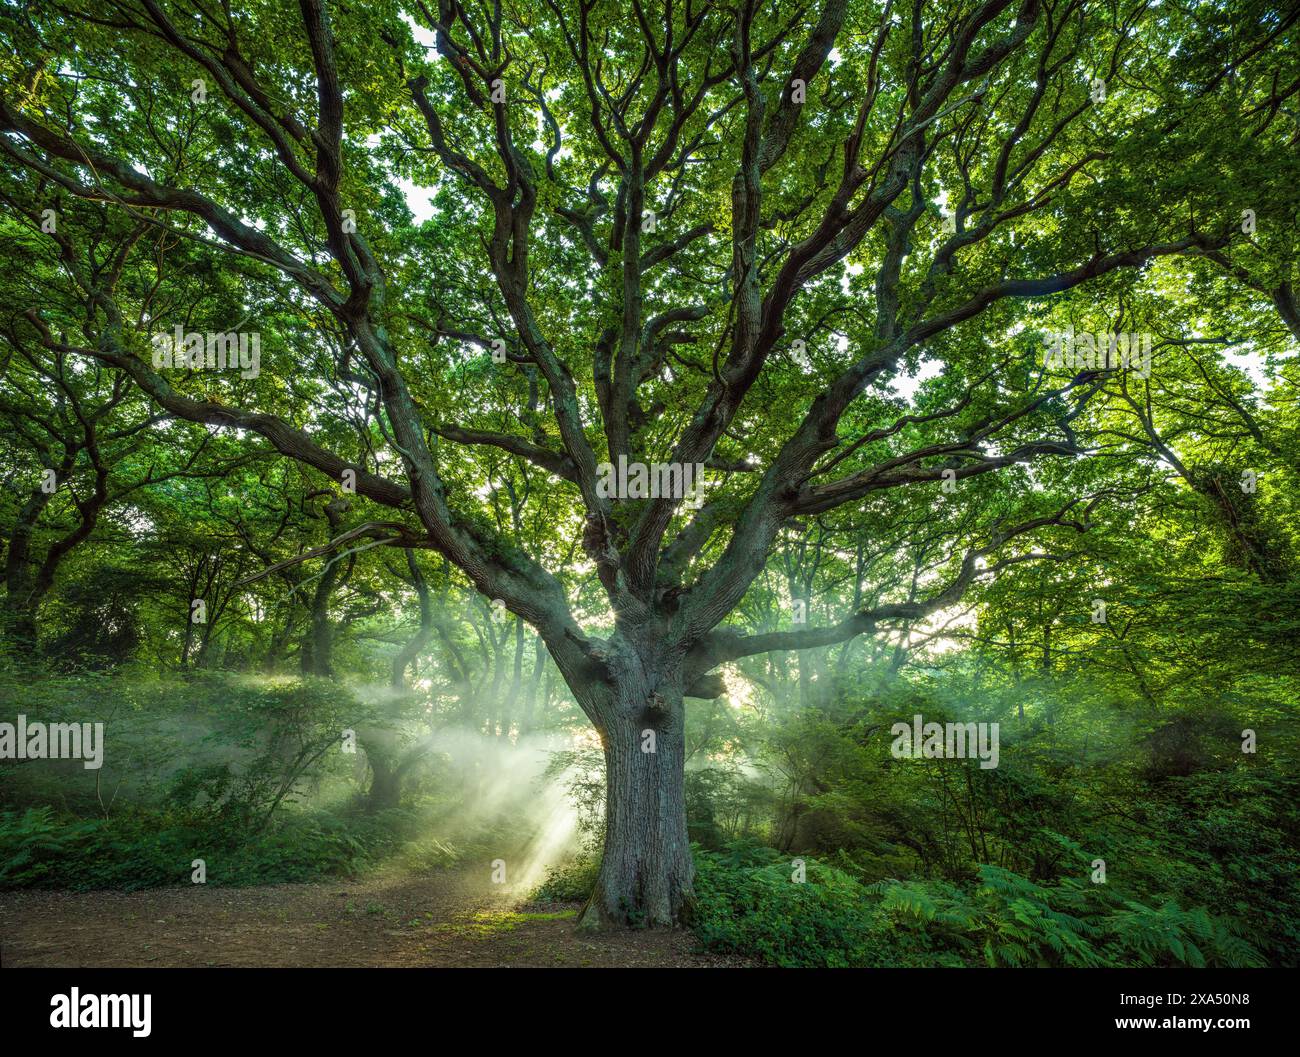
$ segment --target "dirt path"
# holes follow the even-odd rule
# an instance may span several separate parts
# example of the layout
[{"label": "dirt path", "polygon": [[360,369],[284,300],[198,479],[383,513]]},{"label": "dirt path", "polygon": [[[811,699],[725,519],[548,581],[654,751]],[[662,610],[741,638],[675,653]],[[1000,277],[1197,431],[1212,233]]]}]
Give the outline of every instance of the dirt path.
[{"label": "dirt path", "polygon": [[574,930],[577,904],[527,905],[464,871],[446,871],[420,877],[381,875],[348,882],[235,888],[182,887],[129,893],[28,891],[0,893],[0,966],[131,967],[279,966],[284,967],[410,966],[661,967],[734,965],[743,963],[699,952],[690,933],[645,932],[591,935]]}]

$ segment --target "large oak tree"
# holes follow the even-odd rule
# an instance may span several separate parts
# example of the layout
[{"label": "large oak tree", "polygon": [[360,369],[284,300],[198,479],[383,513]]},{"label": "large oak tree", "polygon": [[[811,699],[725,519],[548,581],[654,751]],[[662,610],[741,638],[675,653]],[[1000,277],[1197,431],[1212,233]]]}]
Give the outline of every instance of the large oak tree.
[{"label": "large oak tree", "polygon": [[[58,357],[80,357],[120,372],[164,413],[270,447],[361,496],[363,514],[334,544],[437,550],[481,592],[535,628],[604,745],[607,777],[605,853],[585,921],[668,925],[689,915],[693,877],[683,798],[685,700],[724,694],[726,666],[761,653],[827,646],[926,619],[1002,569],[1064,557],[1103,494],[1069,472],[1089,449],[1073,425],[1115,372],[1043,370],[1041,331],[1061,304],[1097,305],[1096,330],[1105,326],[1152,265],[1217,266],[1245,297],[1294,315],[1282,226],[1295,221],[1284,201],[1195,175],[1229,157],[1283,157],[1296,141],[1285,115],[1296,99],[1296,17],[1261,4],[967,0],[939,4],[644,0],[222,4],[182,0],[35,0],[3,17],[0,152],[10,217],[72,295],[61,302],[11,305],[13,333]],[[881,502],[902,489],[928,489],[945,508],[941,557],[903,589],[822,621],[754,632],[733,616],[785,533]],[[155,368],[151,335],[173,329],[262,332],[261,376]],[[703,501],[607,494],[603,464],[704,466]],[[1196,101],[1213,100],[1221,119],[1205,159],[1187,159]],[[537,539],[523,518],[541,507],[576,548]],[[937,376],[914,401],[891,384],[927,365]],[[510,495],[510,517],[490,517],[484,484]],[[1250,242],[1241,225],[1245,208],[1273,235]]]}]

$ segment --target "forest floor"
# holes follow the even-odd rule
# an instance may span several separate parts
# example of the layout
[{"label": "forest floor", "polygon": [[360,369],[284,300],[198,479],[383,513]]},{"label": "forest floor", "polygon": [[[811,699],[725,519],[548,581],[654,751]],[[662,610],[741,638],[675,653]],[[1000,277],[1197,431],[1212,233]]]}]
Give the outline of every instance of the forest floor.
[{"label": "forest floor", "polygon": [[689,931],[660,931],[580,933],[574,927],[579,904],[535,904],[482,884],[481,872],[448,870],[418,876],[390,873],[339,882],[224,888],[197,885],[132,892],[17,891],[0,893],[0,967],[384,967],[703,967],[746,963],[701,951]]}]

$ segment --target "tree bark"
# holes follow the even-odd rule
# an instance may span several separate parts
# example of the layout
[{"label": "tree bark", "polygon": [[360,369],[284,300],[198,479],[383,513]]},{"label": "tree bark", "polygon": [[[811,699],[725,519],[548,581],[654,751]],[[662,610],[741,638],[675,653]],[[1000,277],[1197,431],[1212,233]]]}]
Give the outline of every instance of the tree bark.
[{"label": "tree bark", "polygon": [[53,496],[36,488],[30,494],[18,516],[11,535],[5,563],[6,608],[12,615],[15,628],[20,624],[31,633],[26,637],[34,637],[35,606],[31,605],[30,597],[34,584],[34,577],[29,566],[31,543],[41,513]]},{"label": "tree bark", "polygon": [[389,746],[380,747],[373,738],[366,744],[366,751],[371,766],[372,778],[366,801],[366,809],[369,814],[380,810],[397,807],[400,802],[401,784],[401,773],[388,753]]},{"label": "tree bark", "polygon": [[606,769],[605,838],[602,861],[593,893],[580,917],[580,927],[669,927],[688,924],[694,904],[694,872],[687,828],[684,792],[684,709],[680,692],[643,693],[638,679],[614,688],[613,705],[601,722]]}]

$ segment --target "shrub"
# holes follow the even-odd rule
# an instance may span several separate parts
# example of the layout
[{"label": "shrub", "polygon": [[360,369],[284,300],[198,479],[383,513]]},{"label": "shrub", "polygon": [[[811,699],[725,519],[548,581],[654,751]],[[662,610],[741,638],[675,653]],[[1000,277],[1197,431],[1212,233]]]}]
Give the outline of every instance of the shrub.
[{"label": "shrub", "polygon": [[588,856],[583,856],[549,868],[543,881],[532,897],[539,902],[566,902],[585,901],[593,891],[599,867],[599,859]]},{"label": "shrub", "polygon": [[772,849],[739,842],[720,854],[695,848],[697,901],[694,928],[704,946],[757,958],[779,967],[831,967],[945,964],[920,946],[906,951],[896,943],[878,906],[861,883],[839,870],[810,860],[805,862],[806,878],[802,884],[792,881],[792,862]]},{"label": "shrub", "polygon": [[1242,938],[1233,924],[1200,908],[1184,909],[1173,903],[1151,908],[1107,887],[1070,880],[1049,887],[989,864],[979,867],[980,884],[966,888],[942,881],[884,881],[869,886],[828,865],[806,859],[804,883],[793,881],[791,860],[767,848],[735,844],[722,854],[696,849],[697,897],[696,933],[704,946],[741,954],[783,967],[962,966],[1257,966],[1265,963],[1259,952]]},{"label": "shrub", "polygon": [[205,859],[208,884],[231,886],[315,880],[325,876],[357,873],[388,852],[398,838],[389,819],[340,819],[320,813],[286,814],[277,827],[255,836],[236,839],[220,827],[189,824],[153,812],[85,820],[57,816],[48,806],[0,814],[0,888],[138,889],[190,882],[192,860]]}]

